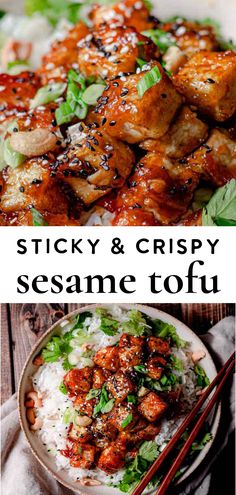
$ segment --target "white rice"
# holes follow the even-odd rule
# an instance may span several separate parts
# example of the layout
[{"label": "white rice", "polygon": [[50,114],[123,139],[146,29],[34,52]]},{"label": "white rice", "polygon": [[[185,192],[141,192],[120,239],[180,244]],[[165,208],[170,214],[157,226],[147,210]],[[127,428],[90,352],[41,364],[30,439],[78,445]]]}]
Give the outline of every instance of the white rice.
[{"label": "white rice", "polygon": [[[73,411],[73,401],[65,395],[59,391],[59,386],[62,382],[66,372],[63,368],[61,361],[41,365],[32,378],[33,388],[41,395],[43,404],[36,412],[37,416],[42,419],[43,423],[42,428],[35,433],[42,442],[48,455],[54,458],[57,470],[65,469],[73,481],[86,477],[93,477],[107,484],[111,482],[116,485],[123,477],[124,470],[121,470],[111,477],[98,469],[93,471],[71,467],[68,458],[64,457],[60,452],[61,449],[66,449],[68,426],[62,422],[65,411],[69,408]],[[184,404],[185,414],[191,409],[196,398],[197,385],[196,382],[196,376],[193,370],[193,363],[191,359],[191,347],[189,343],[184,349],[171,348],[171,352],[182,361],[184,368],[183,372],[174,372],[182,378],[182,401]],[[95,352],[99,349],[109,345],[114,345],[119,339],[122,332],[121,327],[115,336],[108,336],[99,330],[100,321],[99,317],[93,312],[93,316],[86,319],[84,324],[87,329],[87,333],[86,342],[93,345],[93,349]],[[183,418],[183,416],[176,419],[169,420],[163,419],[161,429],[155,440],[161,452]],[[81,368],[93,363],[90,359],[80,356],[85,351],[76,344],[76,337],[69,343],[75,347],[79,361],[76,367]],[[127,320],[127,311],[125,311],[118,306],[114,305],[109,307],[109,311],[115,319],[118,319],[121,323]],[[66,320],[57,328],[63,333],[70,331],[74,324]]]}]

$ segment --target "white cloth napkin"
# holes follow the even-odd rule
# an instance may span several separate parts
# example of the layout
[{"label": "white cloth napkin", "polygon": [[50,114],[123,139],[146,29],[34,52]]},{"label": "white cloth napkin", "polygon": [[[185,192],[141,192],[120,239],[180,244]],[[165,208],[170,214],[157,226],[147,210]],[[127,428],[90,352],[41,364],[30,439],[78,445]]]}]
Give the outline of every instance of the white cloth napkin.
[{"label": "white cloth napkin", "polygon": [[[65,488],[52,478],[33,456],[29,448],[19,424],[17,406],[16,395],[14,395],[2,406],[1,419],[1,445],[2,477],[1,482],[3,495],[73,495],[73,492]],[[211,492],[211,485],[214,484],[214,467],[217,462],[217,458],[223,453],[225,459],[228,441],[234,429],[234,388],[230,382],[226,391],[225,389],[222,405],[222,417],[220,431],[206,460],[201,465],[193,477],[186,482],[184,486],[177,489],[177,492],[183,495],[209,495]],[[227,317],[216,325],[201,338],[208,347],[219,366],[223,364],[234,350],[234,317]],[[219,493],[215,488],[213,492],[216,495]]]}]

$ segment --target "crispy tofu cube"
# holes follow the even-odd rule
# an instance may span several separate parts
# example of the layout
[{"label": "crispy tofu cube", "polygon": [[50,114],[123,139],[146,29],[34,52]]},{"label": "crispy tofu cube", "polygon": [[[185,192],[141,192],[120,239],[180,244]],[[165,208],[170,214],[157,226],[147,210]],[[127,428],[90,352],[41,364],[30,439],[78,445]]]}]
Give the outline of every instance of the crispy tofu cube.
[{"label": "crispy tofu cube", "polygon": [[[109,415],[109,417],[108,422],[115,428],[120,431],[127,431],[131,429],[132,429],[133,425],[137,422],[138,416],[136,407],[133,404],[129,403],[127,404],[119,404],[115,407],[114,407]],[[127,418],[130,422],[125,426],[124,422]]]},{"label": "crispy tofu cube", "polygon": [[[131,431],[124,431],[120,432],[117,438],[116,443],[118,445],[120,445],[129,450],[133,447],[138,445],[136,444],[143,441],[149,441],[154,439],[156,435],[160,432],[160,426],[151,423],[147,424],[144,420],[144,425],[141,419],[134,427]],[[140,429],[139,427],[140,424]]]},{"label": "crispy tofu cube", "polygon": [[175,121],[172,125],[169,130],[164,136],[157,140],[147,140],[141,143],[141,147],[149,151],[157,151],[162,152],[169,157],[173,159],[181,159],[189,154],[201,144],[204,142],[207,137],[208,126],[197,117],[196,113],[186,106],[185,105],[177,116]]},{"label": "crispy tofu cube", "polygon": [[[177,92],[172,82],[165,72],[161,65],[157,62],[152,61],[146,69],[137,74],[128,75],[117,79],[108,83],[108,88],[99,100],[93,112],[90,113],[89,118],[91,122],[96,121],[100,123],[109,135],[130,143],[137,143],[149,138],[153,139],[158,138],[166,133],[182,101],[181,97]],[[142,96],[139,91],[140,85],[144,84],[142,80],[152,69],[160,72],[160,79],[148,88]]]},{"label": "crispy tofu cube", "polygon": [[68,392],[73,396],[73,395],[77,395],[82,392],[89,392],[90,388],[91,388],[92,376],[92,368],[88,367],[84,367],[86,368],[78,369],[72,369],[68,371],[64,378],[64,384]]},{"label": "crispy tofu cube", "polygon": [[107,380],[106,385],[107,389],[115,398],[117,402],[121,402],[129,395],[127,394],[132,394],[135,390],[135,386],[131,379],[130,380],[129,374],[125,371],[121,369],[120,369],[112,376]]},{"label": "crispy tofu cube", "polygon": [[153,354],[156,353],[164,355],[166,355],[168,354],[170,350],[170,346],[168,342],[168,341],[162,339],[154,336],[150,336],[147,341],[147,345],[149,353]]},{"label": "crispy tofu cube", "polygon": [[98,416],[92,424],[91,427],[92,432],[95,445],[99,448],[105,449],[115,438],[117,434],[117,430],[116,429],[112,424],[108,422],[107,417],[107,413],[106,415]]},{"label": "crispy tofu cube", "polygon": [[115,473],[117,471],[123,467],[124,467],[125,461],[125,450],[116,445],[115,441],[114,443],[113,443],[105,449],[102,452],[98,461],[98,468],[104,471],[109,474]]},{"label": "crispy tofu cube", "polygon": [[119,357],[118,350],[117,346],[108,346],[106,347],[101,349],[97,351],[94,357],[94,363],[98,366],[107,370],[114,372],[118,369],[119,365]]},{"label": "crispy tofu cube", "polygon": [[236,110],[236,53],[230,51],[225,52],[204,52],[196,54],[187,62],[174,78],[174,82],[177,89],[180,93],[184,95],[189,103],[196,106],[201,112],[218,121],[224,121],[231,117]]},{"label": "crispy tofu cube", "polygon": [[74,402],[74,408],[81,414],[91,417],[93,413],[93,411],[96,401],[96,399],[91,399],[87,400],[86,398],[87,396],[87,392],[83,393],[80,393],[80,394],[76,396],[76,398]]},{"label": "crispy tofu cube", "polygon": [[111,375],[111,372],[105,369],[98,368],[94,368],[93,371],[93,379],[92,388],[95,389],[101,389],[103,385],[106,381]]},{"label": "crispy tofu cube", "polygon": [[190,157],[188,162],[194,170],[196,170],[200,172],[206,180],[217,186],[221,186],[228,182],[232,178],[236,178],[236,142],[231,139],[228,134],[217,129],[214,129],[205,145],[201,147]]},{"label": "crispy tofu cube", "polygon": [[167,405],[156,393],[152,392],[151,392],[147,395],[146,395],[138,407],[139,412],[145,417],[148,421],[153,422],[157,420],[163,415],[166,410],[168,406]]},{"label": "crispy tofu cube", "polygon": [[74,426],[72,423],[68,432],[68,436],[69,440],[78,442],[82,443],[86,443],[90,441],[92,438],[92,434],[90,428],[86,427],[82,427]]},{"label": "crispy tofu cube", "polygon": [[121,25],[136,27],[137,31],[142,31],[154,28],[156,23],[155,19],[150,17],[149,11],[144,1],[142,0],[138,2],[135,0],[123,0],[113,4],[109,5],[105,4],[94,4],[90,14],[93,24],[97,27],[102,24],[106,23],[111,25],[113,29]]},{"label": "crispy tofu cube", "polygon": [[213,51],[218,49],[218,43],[214,32],[214,28],[206,23],[206,26],[196,22],[186,21],[180,18],[173,21],[165,23],[162,27],[162,29],[171,35],[171,39],[175,40],[176,44],[189,58],[197,52],[202,51]]},{"label": "crispy tofu cube", "polygon": [[3,182],[1,198],[1,210],[6,213],[10,213],[18,210],[22,210],[28,208],[30,204],[40,211],[45,210],[57,213],[66,213],[68,210],[68,202],[60,190],[58,183],[56,183],[50,175],[50,169],[42,166],[42,158],[35,158],[27,161],[15,168],[7,167],[3,172]]},{"label": "crispy tofu cube", "polygon": [[94,463],[96,450],[96,447],[92,445],[88,444],[81,444],[78,442],[74,442],[72,450],[73,455],[70,461],[70,466],[75,467],[83,469],[91,469]]},{"label": "crispy tofu cube", "polygon": [[137,337],[127,334],[123,334],[120,339],[119,344],[119,358],[121,367],[131,367],[140,364],[143,356],[144,341],[143,337]]},{"label": "crispy tofu cube", "polygon": [[155,380],[159,380],[161,377],[163,373],[165,367],[167,363],[166,360],[159,356],[155,356],[148,359],[147,365],[148,375],[148,376],[153,379]]}]

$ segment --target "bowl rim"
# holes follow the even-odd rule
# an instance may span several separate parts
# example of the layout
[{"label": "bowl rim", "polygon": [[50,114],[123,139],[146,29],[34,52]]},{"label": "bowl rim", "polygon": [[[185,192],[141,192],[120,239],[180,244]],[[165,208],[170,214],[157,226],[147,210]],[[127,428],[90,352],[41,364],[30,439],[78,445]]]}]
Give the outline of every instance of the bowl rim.
[{"label": "bowl rim", "polygon": [[[213,359],[209,351],[198,335],[197,335],[184,323],[168,313],[152,306],[145,304],[133,303],[92,303],[78,308],[65,315],[50,326],[33,346],[27,358],[22,370],[19,381],[17,392],[17,400],[18,414],[21,428],[24,434],[31,451],[43,468],[57,481],[65,487],[81,495],[86,495],[81,484],[77,489],[71,484],[60,477],[60,473],[55,471],[45,463],[31,442],[29,433],[24,426],[23,416],[25,413],[23,393],[23,383],[28,366],[41,349],[43,342],[55,330],[57,326],[60,326],[63,321],[68,320],[77,314],[83,312],[96,309],[98,307],[108,307],[114,304],[127,309],[137,309],[144,312],[150,310],[158,313],[160,317],[167,318],[176,328],[181,327],[188,331],[189,335],[200,340],[202,347],[206,353],[206,358],[210,360],[215,373],[217,373],[216,367]],[[221,403],[220,401],[214,411],[211,427],[212,439],[206,444],[204,448],[186,470],[177,482],[176,485],[181,483],[191,476],[200,465],[208,453],[213,443],[219,427],[221,415]],[[95,493],[93,489],[97,490],[97,486],[94,487],[90,486],[91,494]]]}]

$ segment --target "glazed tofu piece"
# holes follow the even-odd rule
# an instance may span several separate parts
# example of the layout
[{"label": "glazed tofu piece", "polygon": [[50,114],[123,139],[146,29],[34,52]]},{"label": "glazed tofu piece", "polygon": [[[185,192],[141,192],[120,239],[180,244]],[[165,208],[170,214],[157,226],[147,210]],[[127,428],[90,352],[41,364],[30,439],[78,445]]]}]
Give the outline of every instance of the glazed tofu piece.
[{"label": "glazed tofu piece", "polygon": [[113,28],[122,25],[131,26],[135,27],[137,31],[141,31],[153,28],[157,23],[154,18],[150,17],[148,9],[143,0],[137,2],[137,0],[124,0],[117,3],[113,5],[102,5],[96,4],[92,9],[90,16],[92,21],[95,26],[105,23],[109,24]]},{"label": "glazed tofu piece", "polygon": [[7,214],[33,207],[40,211],[48,211],[57,214],[66,214],[68,211],[68,202],[61,190],[58,183],[51,177],[49,167],[42,166],[43,158],[35,158],[26,161],[21,165],[15,168],[9,167],[5,168],[3,172],[3,182],[1,194],[1,210]]},{"label": "glazed tofu piece", "polygon": [[112,424],[108,422],[108,420],[107,415],[103,415],[98,417],[97,417],[93,423],[92,422],[91,428],[93,436],[93,441],[98,448],[103,449],[107,447],[115,438],[117,434],[117,432],[116,428],[112,426]]},{"label": "glazed tofu piece", "polygon": [[152,336],[150,336],[147,341],[148,352],[151,354],[160,354],[165,356],[169,354],[170,348],[169,342],[158,337]]},{"label": "glazed tofu piece", "polygon": [[236,141],[232,140],[226,132],[218,129],[214,129],[205,145],[201,147],[189,158],[188,163],[192,168],[202,174],[205,179],[218,187],[223,185],[233,178],[236,178]]},{"label": "glazed tofu piece", "polygon": [[[109,83],[105,95],[100,98],[97,105],[94,110],[90,115],[90,120],[96,120],[100,122],[106,132],[113,137],[132,143],[137,143],[145,139],[150,138],[154,139],[160,137],[166,133],[182,101],[181,97],[176,91],[171,81],[161,66],[158,62],[152,62],[147,65],[137,74],[122,76]],[[152,72],[152,74],[158,75],[158,80],[141,96],[139,89],[143,82],[143,78]]]},{"label": "glazed tofu piece", "polygon": [[88,444],[81,444],[78,442],[74,442],[72,450],[72,457],[70,460],[70,466],[75,467],[83,469],[91,469],[93,466],[95,459],[96,447],[92,445]]},{"label": "glazed tofu piece", "polygon": [[218,49],[218,44],[214,30],[213,26],[207,25],[203,25],[196,22],[190,22],[180,18],[170,22],[164,23],[160,28],[165,31],[171,35],[171,38],[182,51],[190,58],[197,52],[202,51],[214,51]]},{"label": "glazed tofu piece", "polygon": [[138,407],[139,412],[150,422],[153,422],[159,419],[164,413],[167,409],[167,405],[156,393],[152,392],[151,392],[147,395],[146,395]]},{"label": "glazed tofu piece", "polygon": [[107,135],[102,129],[86,127],[80,123],[75,125],[72,136],[72,143],[58,158],[60,164],[56,166],[56,174],[58,178],[69,185],[75,194],[86,206],[108,193],[111,189],[120,188],[124,183],[130,172],[134,162],[134,155],[130,148],[125,144]]},{"label": "glazed tofu piece", "polygon": [[104,384],[109,377],[111,376],[111,372],[105,369],[99,368],[94,368],[93,371],[93,377],[92,388],[95,389],[101,389]]},{"label": "glazed tofu piece", "polygon": [[116,400],[118,402],[122,402],[128,395],[133,393],[135,390],[135,386],[131,379],[129,375],[125,370],[119,369],[116,373],[107,380],[106,385],[107,389],[113,396]]},{"label": "glazed tofu piece", "polygon": [[119,358],[121,367],[128,368],[140,364],[142,360],[143,355],[144,339],[141,337],[137,337],[130,335],[126,334],[122,334],[119,343]]},{"label": "glazed tofu piece", "polygon": [[225,52],[206,52],[198,53],[191,58],[178,73],[174,78],[175,85],[178,91],[183,94],[189,103],[196,106],[200,112],[218,121],[222,122],[230,118],[236,110],[236,53],[230,51]]},{"label": "glazed tofu piece", "polygon": [[72,424],[71,424],[68,431],[68,439],[72,441],[73,442],[77,442],[82,443],[80,444],[86,443],[92,440],[92,435],[91,431],[89,427],[75,426]]},{"label": "glazed tofu piece", "polygon": [[66,38],[62,40],[57,40],[52,44],[51,48],[47,54],[43,56],[42,65],[39,71],[40,78],[43,86],[51,82],[58,82],[66,80],[69,69],[74,68],[78,68],[78,47],[77,45],[80,40],[88,35],[89,31],[86,25],[79,21],[69,32]]},{"label": "glazed tofu piece", "polygon": [[79,69],[85,77],[96,76],[94,77],[109,78],[115,77],[120,73],[135,72],[137,64],[137,57],[147,61],[158,56],[158,50],[156,45],[148,38],[137,32],[135,28],[123,26],[119,26],[114,29],[105,24],[101,26],[81,41],[78,45],[78,59]]},{"label": "glazed tofu piece", "polygon": [[109,371],[114,372],[118,369],[119,365],[119,355],[117,346],[108,346],[106,347],[101,349],[97,351],[93,359],[94,359],[94,363],[98,366],[104,369]]},{"label": "glazed tofu piece", "polygon": [[19,113],[17,112],[27,111],[29,107],[30,101],[35,95],[38,89],[40,84],[39,77],[34,73],[25,71],[18,75],[0,74],[0,123],[6,119],[15,118],[13,117]]},{"label": "glazed tofu piece", "polygon": [[[134,425],[137,422],[138,416],[136,407],[132,404],[118,404],[118,405],[114,407],[109,415],[108,422],[115,428],[119,431],[129,431]],[[126,420],[130,422],[126,426]]]},{"label": "glazed tofu piece", "polygon": [[[142,419],[134,427],[131,431],[121,431],[117,437],[116,444],[120,446],[129,450],[140,442],[153,440],[158,433],[159,433],[161,429],[159,425],[155,425],[151,423],[147,424],[147,422],[143,424]],[[140,423],[141,428],[138,427]]]},{"label": "glazed tofu piece", "polygon": [[88,367],[84,367],[86,368],[78,369],[73,369],[69,370],[65,376],[63,381],[65,386],[67,390],[72,396],[80,394],[81,392],[85,392],[88,393],[91,387],[92,377],[92,368]]},{"label": "glazed tofu piece", "polygon": [[125,463],[125,450],[124,450],[118,446],[117,446],[115,442],[112,442],[108,447],[103,450],[99,458],[98,463],[98,468],[104,471],[109,474],[112,474],[124,467]]},{"label": "glazed tofu piece", "polygon": [[148,359],[147,364],[148,376],[151,378],[155,380],[159,380],[161,377],[163,373],[167,363],[165,359],[160,356],[155,356]]},{"label": "glazed tofu piece", "polygon": [[[118,193],[116,205],[116,215],[113,221],[113,225],[134,225],[133,221],[134,213],[147,216],[149,214],[150,221],[150,225],[169,225],[177,222],[187,211],[193,196],[193,193],[199,182],[200,178],[200,173],[194,170],[189,166],[174,165],[164,156],[154,152],[150,152],[137,165],[134,173],[129,180],[129,187],[125,187]],[[151,218],[153,219],[151,224]]]},{"label": "glazed tofu piece", "polygon": [[183,106],[169,130],[165,135],[157,140],[151,139],[147,140],[139,145],[146,150],[162,152],[172,159],[181,159],[190,153],[206,140],[208,131],[208,127],[207,124],[200,120],[195,113],[188,106]]},{"label": "glazed tofu piece", "polygon": [[77,395],[75,399],[73,404],[75,409],[81,414],[84,415],[91,417],[93,413],[93,411],[96,401],[96,399],[91,399],[87,400],[87,392],[83,393],[81,393]]}]

